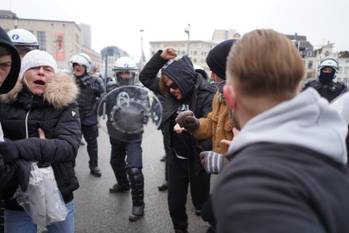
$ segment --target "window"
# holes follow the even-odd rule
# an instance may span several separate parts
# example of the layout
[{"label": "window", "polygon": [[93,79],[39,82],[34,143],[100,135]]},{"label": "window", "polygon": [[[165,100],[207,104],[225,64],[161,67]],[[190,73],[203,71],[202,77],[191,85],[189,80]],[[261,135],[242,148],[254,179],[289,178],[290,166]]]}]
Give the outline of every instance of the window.
[{"label": "window", "polygon": [[310,61],[308,63],[308,69],[311,69],[313,67],[313,63],[314,62]]},{"label": "window", "polygon": [[39,45],[40,45],[40,49],[45,50],[46,50],[46,32],[44,31],[38,31],[37,33],[37,37]]}]

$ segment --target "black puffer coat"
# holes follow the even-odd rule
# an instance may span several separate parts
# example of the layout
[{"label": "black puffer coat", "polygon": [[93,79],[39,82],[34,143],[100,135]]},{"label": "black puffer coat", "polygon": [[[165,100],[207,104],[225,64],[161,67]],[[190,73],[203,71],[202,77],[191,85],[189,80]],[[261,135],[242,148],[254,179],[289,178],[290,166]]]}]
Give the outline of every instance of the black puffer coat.
[{"label": "black puffer coat", "polygon": [[313,80],[306,82],[303,89],[305,89],[309,87],[313,87],[320,95],[321,96],[325,98],[330,102],[331,102],[336,98],[342,94],[348,91],[348,87],[342,82],[337,82],[333,81],[333,80],[329,82],[323,83],[318,80]]},{"label": "black puffer coat", "polygon": [[88,75],[81,77],[75,77],[77,85],[79,86],[80,92],[77,100],[79,105],[79,110],[81,122],[82,125],[87,126],[96,125],[98,121],[97,118],[97,109],[98,97],[100,97],[104,91],[103,83],[100,78]]},{"label": "black puffer coat", "polygon": [[[54,78],[52,82],[47,83],[46,91],[43,96],[38,96],[34,95],[19,81],[13,90],[7,94],[0,97],[1,102],[0,111],[0,118],[4,133],[4,137],[14,141],[19,153],[21,159],[43,163],[51,163],[58,186],[66,203],[73,199],[73,191],[79,187],[78,181],[74,173],[75,160],[78,150],[81,137],[80,123],[78,106],[75,101],[78,93],[78,89],[73,80],[68,76],[64,74],[59,74]],[[7,209],[16,209],[20,210],[22,208],[13,200],[11,200],[13,192],[18,186],[17,180],[12,179],[4,193],[5,205]],[[40,127],[45,133],[46,139],[40,139],[38,133]]]}]

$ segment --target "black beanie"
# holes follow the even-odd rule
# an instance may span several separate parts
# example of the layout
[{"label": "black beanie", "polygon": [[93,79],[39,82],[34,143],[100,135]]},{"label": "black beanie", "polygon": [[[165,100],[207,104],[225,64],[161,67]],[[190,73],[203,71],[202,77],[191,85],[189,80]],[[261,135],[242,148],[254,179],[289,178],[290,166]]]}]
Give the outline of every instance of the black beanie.
[{"label": "black beanie", "polygon": [[232,40],[226,40],[218,44],[212,49],[210,51],[207,57],[206,58],[206,62],[210,69],[212,71],[216,74],[222,79],[226,79],[225,74],[227,57],[231,48],[235,41],[235,40],[230,39]]}]

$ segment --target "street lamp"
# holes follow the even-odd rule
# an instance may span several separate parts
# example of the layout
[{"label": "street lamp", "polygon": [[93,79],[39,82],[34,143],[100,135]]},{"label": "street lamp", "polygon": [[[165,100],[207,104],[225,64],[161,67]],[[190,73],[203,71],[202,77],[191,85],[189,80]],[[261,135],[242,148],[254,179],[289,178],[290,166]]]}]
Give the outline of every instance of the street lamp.
[{"label": "street lamp", "polygon": [[187,35],[187,54],[189,57],[190,47],[190,24],[188,24],[188,25],[185,29],[184,31]]},{"label": "street lamp", "polygon": [[142,29],[139,30],[141,35],[140,39],[141,47],[141,52],[140,63],[139,61],[140,68],[143,68],[143,66],[145,62],[145,57],[143,45],[143,34],[144,30]]}]

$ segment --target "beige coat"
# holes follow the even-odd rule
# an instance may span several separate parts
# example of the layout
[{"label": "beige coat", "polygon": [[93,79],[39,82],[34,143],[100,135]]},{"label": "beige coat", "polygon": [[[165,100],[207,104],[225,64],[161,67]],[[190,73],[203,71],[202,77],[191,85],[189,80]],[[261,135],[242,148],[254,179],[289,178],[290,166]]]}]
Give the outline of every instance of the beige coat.
[{"label": "beige coat", "polygon": [[212,104],[212,110],[206,118],[199,118],[200,124],[198,129],[193,133],[194,137],[199,140],[205,139],[212,138],[212,142],[213,146],[212,150],[218,153],[224,154],[228,151],[228,146],[220,143],[222,139],[232,140],[233,136],[232,130],[234,126],[229,113],[229,109],[225,102],[223,95],[218,91],[217,91],[213,99]]}]

